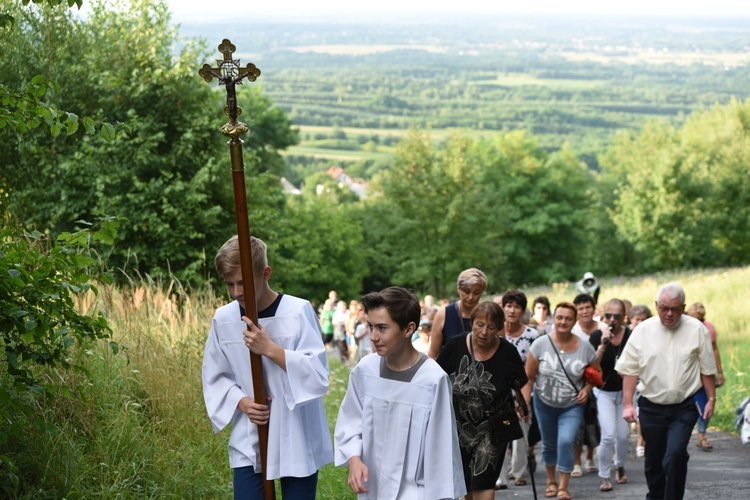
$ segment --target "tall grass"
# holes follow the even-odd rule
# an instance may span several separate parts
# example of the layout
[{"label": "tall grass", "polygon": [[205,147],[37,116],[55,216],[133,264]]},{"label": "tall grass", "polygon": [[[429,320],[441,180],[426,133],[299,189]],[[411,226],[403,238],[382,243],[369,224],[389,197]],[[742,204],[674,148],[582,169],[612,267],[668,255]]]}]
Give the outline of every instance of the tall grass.
[{"label": "tall grass", "polygon": [[[103,311],[112,327],[114,338],[125,350],[114,356],[105,345],[80,347],[73,355],[86,359],[90,376],[48,369],[43,376],[76,388],[73,395],[38,401],[38,412],[46,425],[29,427],[26,436],[8,443],[10,454],[19,467],[22,484],[16,495],[21,498],[77,498],[100,497],[142,498],[228,498],[231,494],[231,478],[226,449],[230,430],[214,435],[202,402],[201,369],[203,347],[214,310],[223,301],[209,290],[188,293],[176,282],[160,285],[141,280],[126,287],[102,287],[99,296],[87,295],[78,301],[82,311]],[[747,314],[750,298],[750,267],[602,281],[601,302],[615,296],[651,306],[659,285],[674,280],[682,282],[690,302],[698,300],[705,304],[709,319],[716,324],[727,383],[719,392],[717,414],[711,424],[729,431],[737,402],[749,394],[750,342]],[[318,497],[324,499],[355,498],[347,487],[347,470],[329,465],[320,471]],[[329,394],[323,399],[332,431],[347,384],[348,369],[332,359]],[[539,294],[546,294],[552,302],[571,299],[576,294],[573,285],[565,283],[550,287],[525,290],[530,299]]]}]

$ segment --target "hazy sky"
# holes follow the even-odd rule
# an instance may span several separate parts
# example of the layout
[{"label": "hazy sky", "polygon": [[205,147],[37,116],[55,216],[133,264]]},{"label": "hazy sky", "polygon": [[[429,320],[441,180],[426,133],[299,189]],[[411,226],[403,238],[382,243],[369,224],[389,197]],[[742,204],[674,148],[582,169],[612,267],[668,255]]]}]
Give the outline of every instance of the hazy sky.
[{"label": "hazy sky", "polygon": [[648,17],[694,16],[707,17],[750,17],[750,0],[570,0],[372,0],[262,0],[218,2],[214,0],[168,0],[175,22],[192,20],[225,17],[230,9],[236,15],[257,15],[261,17],[309,17],[334,13],[350,17],[374,13],[391,17],[397,17],[422,13],[441,14],[524,13],[573,14],[595,16],[617,16],[628,15]]}]

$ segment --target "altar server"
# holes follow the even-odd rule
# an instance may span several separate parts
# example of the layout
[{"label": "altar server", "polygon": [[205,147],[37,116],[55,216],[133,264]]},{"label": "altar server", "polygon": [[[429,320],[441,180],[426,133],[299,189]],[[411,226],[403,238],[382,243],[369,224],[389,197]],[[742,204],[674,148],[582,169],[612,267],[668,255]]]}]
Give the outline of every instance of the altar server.
[{"label": "altar server", "polygon": [[[333,450],[322,399],[328,390],[329,378],[328,362],[317,315],[308,301],[272,290],[268,284],[272,271],[267,260],[266,245],[259,238],[251,237],[259,325],[254,324],[245,314],[245,299],[240,262],[238,239],[235,235],[221,247],[214,262],[217,271],[226,283],[230,295],[234,301],[218,309],[214,316],[206,344],[202,372],[204,399],[214,432],[218,433],[231,422],[232,428],[229,443],[229,463],[233,470],[234,498],[263,499],[263,483],[257,426],[268,423],[267,479],[280,479],[282,497],[286,499],[315,499],[318,469],[333,461]],[[268,402],[264,404],[254,403],[249,350],[261,356]]]},{"label": "altar server", "polygon": [[367,294],[361,298],[366,314],[371,340],[377,353],[365,356],[350,374],[347,392],[340,408],[334,436],[336,448],[336,465],[349,467],[348,485],[362,499],[454,499],[466,494],[449,378],[436,362],[414,348],[411,339],[419,323],[421,310],[417,298],[403,287],[389,287],[380,292]]}]

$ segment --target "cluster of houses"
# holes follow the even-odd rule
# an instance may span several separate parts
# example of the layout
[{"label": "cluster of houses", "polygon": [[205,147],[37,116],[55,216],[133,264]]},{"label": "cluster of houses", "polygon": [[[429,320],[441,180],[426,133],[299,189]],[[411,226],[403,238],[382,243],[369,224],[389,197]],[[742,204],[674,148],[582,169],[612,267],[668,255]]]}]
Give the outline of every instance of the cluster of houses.
[{"label": "cluster of houses", "polygon": [[[361,199],[366,197],[365,193],[367,184],[365,181],[354,179],[347,174],[344,169],[338,166],[332,166],[327,170],[327,174],[331,176],[334,180],[338,182],[340,187],[347,187]],[[281,180],[282,188],[286,194],[295,195],[301,195],[301,190],[288,180],[282,176]],[[315,190],[320,195],[325,186],[319,184]]]}]

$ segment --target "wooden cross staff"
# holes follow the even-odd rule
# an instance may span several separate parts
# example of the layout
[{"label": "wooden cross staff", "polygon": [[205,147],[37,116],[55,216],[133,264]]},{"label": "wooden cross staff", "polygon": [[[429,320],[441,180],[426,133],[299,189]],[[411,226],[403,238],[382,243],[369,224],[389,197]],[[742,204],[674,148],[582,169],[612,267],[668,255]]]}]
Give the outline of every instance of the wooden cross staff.
[{"label": "wooden cross staff", "polygon": [[[258,325],[258,314],[255,293],[255,283],[247,207],[242,141],[239,137],[248,131],[247,124],[236,121],[242,110],[237,105],[235,86],[241,85],[244,78],[253,83],[262,72],[253,64],[249,62],[245,68],[240,68],[240,61],[231,58],[236,48],[228,39],[224,39],[217,49],[223,54],[223,60],[217,60],[217,68],[205,63],[198,73],[205,81],[210,82],[215,78],[226,87],[227,97],[227,105],[223,111],[229,116],[229,122],[222,127],[221,132],[230,138],[229,143],[233,181],[237,229],[246,311],[246,316]],[[258,425],[259,442],[264,483],[264,499],[269,500],[275,499],[274,482],[267,479],[268,425]],[[256,403],[267,405],[263,379],[261,355],[250,352],[254,399]]]}]

